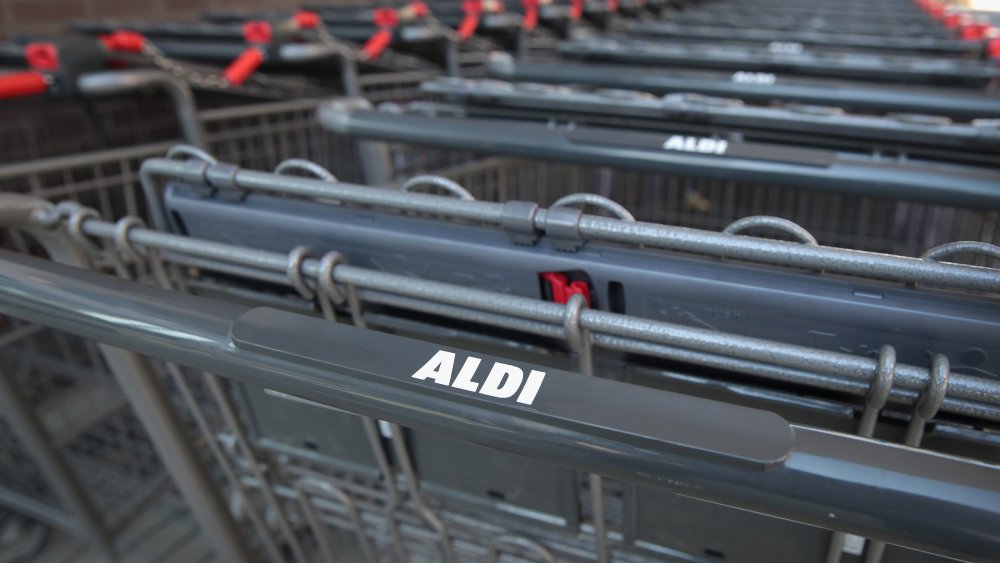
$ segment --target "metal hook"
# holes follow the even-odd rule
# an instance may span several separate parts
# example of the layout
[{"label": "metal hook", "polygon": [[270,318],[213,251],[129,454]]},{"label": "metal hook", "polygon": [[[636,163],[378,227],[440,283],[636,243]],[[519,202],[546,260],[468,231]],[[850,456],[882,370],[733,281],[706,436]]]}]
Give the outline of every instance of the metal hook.
[{"label": "metal hook", "polygon": [[936,354],[933,358],[930,373],[930,377],[927,388],[921,394],[915,409],[915,414],[907,433],[907,444],[915,447],[919,446],[923,436],[925,424],[936,416],[946,397],[950,372],[950,363],[947,357],[941,354]]},{"label": "metal hook", "polygon": [[932,248],[921,255],[921,259],[936,261],[940,261],[953,255],[966,253],[989,257],[1000,260],[1000,246],[978,241],[958,241],[943,244]]},{"label": "metal hook", "polygon": [[322,180],[334,183],[339,182],[335,175],[325,168],[314,162],[304,159],[287,159],[283,161],[274,169],[274,173],[280,175],[287,175],[288,172],[295,171],[301,171],[306,172]]},{"label": "metal hook", "polygon": [[583,193],[578,193],[565,196],[552,203],[550,207],[564,207],[572,205],[589,205],[603,209],[611,213],[620,219],[627,222],[636,222],[635,218],[625,207],[609,198],[595,194]]},{"label": "metal hook", "polygon": [[735,221],[726,227],[722,232],[726,234],[736,235],[748,230],[758,228],[769,229],[787,234],[797,239],[798,241],[810,246],[818,246],[818,242],[810,232],[793,221],[773,216],[759,215],[761,216],[750,216]]},{"label": "metal hook", "polygon": [[[921,393],[915,406],[904,440],[904,445],[912,447],[919,447],[925,434],[926,423],[936,415],[946,397],[950,368],[949,360],[943,354],[935,354],[932,360],[929,379],[927,388]],[[872,541],[865,553],[865,563],[879,563],[883,556],[886,545],[884,541]]]},{"label": "metal hook", "polygon": [[470,201],[475,201],[476,199],[469,191],[458,183],[450,179],[436,175],[420,175],[409,179],[400,186],[400,190],[406,192],[412,192],[415,188],[423,186],[432,186],[442,189],[463,200]]},{"label": "metal hook", "polygon": [[566,337],[572,351],[580,355],[582,360],[585,352],[585,348],[589,346],[589,334],[585,334],[586,331],[580,325],[580,319],[582,311],[586,304],[584,297],[580,294],[573,294],[566,303],[566,311],[563,324],[564,329],[566,333]]},{"label": "metal hook", "polygon": [[339,290],[336,286],[334,275],[335,268],[340,264],[346,263],[344,256],[338,252],[332,251],[325,254],[320,261],[318,275],[318,285],[323,295],[328,298],[336,305],[342,305],[346,300],[345,294]]},{"label": "metal hook", "polygon": [[84,222],[88,219],[101,219],[100,215],[95,209],[79,206],[71,211],[67,223],[67,229],[72,239],[93,255],[98,255],[101,251],[100,247],[83,232],[82,228]]},{"label": "metal hook", "polygon": [[286,269],[286,273],[293,288],[306,300],[311,300],[315,298],[315,293],[305,282],[302,275],[301,267],[303,262],[309,255],[309,249],[304,246],[298,246],[289,251]]},{"label": "metal hook", "polygon": [[491,544],[489,549],[491,561],[499,561],[504,546],[518,548],[531,551],[537,554],[541,560],[547,563],[556,563],[556,559],[549,549],[542,545],[526,538],[510,535],[504,535],[496,538]]},{"label": "metal hook", "polygon": [[873,436],[879,412],[885,407],[890,396],[896,369],[896,351],[892,345],[883,345],[879,352],[875,374],[867,392],[865,409],[859,424],[858,435],[869,438]]},{"label": "metal hook", "polygon": [[140,218],[132,216],[128,216],[122,218],[115,223],[115,228],[113,242],[116,252],[128,261],[134,264],[139,264],[145,260],[148,254],[140,251],[136,249],[129,237],[130,230],[137,227],[145,228],[145,223]]},{"label": "metal hook", "polygon": [[167,152],[166,159],[175,159],[180,156],[201,160],[209,164],[217,164],[218,160],[203,149],[189,145],[181,144],[171,147]]},{"label": "metal hook", "polygon": [[[570,348],[579,356],[580,373],[586,376],[593,376],[593,364],[591,336],[589,329],[583,328],[580,323],[583,310],[586,306],[586,301],[583,295],[577,293],[570,296],[566,304],[566,311],[563,325]],[[597,561],[604,563],[609,561],[605,520],[603,485],[603,479],[599,474],[589,473],[588,477],[592,506],[592,512],[595,536],[595,546],[597,553]]]}]

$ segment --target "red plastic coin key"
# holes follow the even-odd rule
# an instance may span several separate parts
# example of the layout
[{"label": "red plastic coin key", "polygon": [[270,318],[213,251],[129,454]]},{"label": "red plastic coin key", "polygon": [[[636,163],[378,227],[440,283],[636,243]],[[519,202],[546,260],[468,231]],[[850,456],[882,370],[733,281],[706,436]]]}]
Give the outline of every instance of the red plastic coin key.
[{"label": "red plastic coin key", "polygon": [[457,30],[460,39],[464,41],[472,37],[478,27],[480,18],[483,11],[482,0],[463,0],[462,8],[465,15]]},{"label": "red plastic coin key", "polygon": [[250,47],[242,52],[223,72],[224,78],[231,84],[235,86],[240,86],[257,70],[264,61],[265,55],[263,51],[257,47]]},{"label": "red plastic coin key", "polygon": [[522,5],[524,8],[524,13],[522,19],[522,27],[529,31],[533,30],[537,27],[538,19],[538,0],[522,0]]},{"label": "red plastic coin key", "polygon": [[362,54],[365,59],[376,59],[388,47],[392,40],[393,30],[399,23],[399,15],[396,10],[388,8],[380,8],[373,11],[373,22],[378,29],[374,35],[369,39],[362,48]]}]

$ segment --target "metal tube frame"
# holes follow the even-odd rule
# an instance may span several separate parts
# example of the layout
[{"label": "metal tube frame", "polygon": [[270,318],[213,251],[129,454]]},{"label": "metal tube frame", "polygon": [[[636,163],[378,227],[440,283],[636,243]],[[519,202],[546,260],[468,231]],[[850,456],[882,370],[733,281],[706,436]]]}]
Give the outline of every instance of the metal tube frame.
[{"label": "metal tube frame", "polygon": [[[994,524],[1000,504],[996,467],[947,456],[789,424],[794,437],[789,455],[769,470],[697,458],[567,426],[571,421],[550,418],[524,419],[498,403],[487,402],[472,410],[464,404],[407,383],[359,378],[354,367],[317,365],[292,350],[267,352],[233,341],[233,332],[242,333],[254,317],[293,340],[301,336],[284,332],[288,326],[346,335],[344,327],[316,319],[263,309],[248,312],[242,307],[169,292],[5,252],[0,254],[0,309],[6,314],[71,332],[222,375],[261,384],[335,407],[477,442],[589,471],[819,526],[838,526],[851,533],[956,557],[990,557],[1000,543]],[[383,350],[393,336],[354,332],[352,347],[363,341]],[[670,408],[660,413],[662,424],[685,424]],[[907,487],[926,478],[939,483],[934,487]],[[949,519],[937,518],[946,505]],[[361,357],[367,371],[375,367]]]}]

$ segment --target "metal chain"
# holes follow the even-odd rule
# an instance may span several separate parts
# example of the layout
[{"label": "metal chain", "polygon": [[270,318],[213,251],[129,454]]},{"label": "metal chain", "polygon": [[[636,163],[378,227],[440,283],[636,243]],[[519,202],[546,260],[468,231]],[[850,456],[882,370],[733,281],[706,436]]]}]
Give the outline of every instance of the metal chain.
[{"label": "metal chain", "polygon": [[232,87],[231,83],[221,75],[196,71],[189,68],[164,54],[156,45],[147,40],[143,45],[142,54],[150,59],[154,65],[174,76],[183,80],[196,87],[211,89],[227,89]]}]

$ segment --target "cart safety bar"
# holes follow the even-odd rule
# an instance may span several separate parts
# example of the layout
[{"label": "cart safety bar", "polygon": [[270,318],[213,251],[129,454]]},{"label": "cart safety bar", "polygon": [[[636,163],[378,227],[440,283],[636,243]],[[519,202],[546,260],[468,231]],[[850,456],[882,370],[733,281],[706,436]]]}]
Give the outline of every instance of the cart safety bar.
[{"label": "cart safety bar", "polygon": [[690,67],[803,74],[883,81],[897,81],[952,84],[958,83],[982,86],[1000,77],[1000,70],[993,63],[960,59],[903,57],[865,53],[806,52],[790,54],[765,49],[734,46],[707,49],[692,45],[651,42],[637,40],[621,41],[602,39],[580,39],[564,42],[559,48],[563,56],[591,60]]},{"label": "cart safety bar", "polygon": [[[191,237],[222,242],[237,240],[244,246],[284,253],[292,240],[318,254],[336,249],[354,266],[371,267],[401,275],[419,268],[426,279],[445,282],[474,279],[474,288],[565,304],[573,293],[583,294],[589,307],[647,319],[664,319],[664,302],[690,313],[701,327],[775,341],[775,346],[798,344],[807,330],[828,330],[822,349],[840,352],[861,341],[893,346],[900,364],[924,365],[927,349],[948,356],[956,368],[962,367],[961,355],[970,349],[981,350],[986,358],[975,366],[973,375],[991,377],[1000,376],[1000,350],[993,335],[1000,333],[1000,300],[883,284],[858,278],[846,279],[673,254],[642,248],[624,248],[592,241],[581,252],[569,252],[572,241],[548,236],[531,246],[513,243],[503,229],[459,224],[445,220],[330,205],[251,193],[236,198],[224,190],[213,198],[210,187],[172,184],[164,196],[166,208]],[[735,317],[730,321],[699,313],[707,302]],[[610,285],[616,285],[620,302],[612,307]],[[540,292],[540,279],[546,283],[549,295]]]},{"label": "cart safety bar", "polygon": [[798,43],[805,47],[814,46],[832,46],[882,51],[923,52],[929,53],[958,54],[973,53],[982,48],[981,42],[961,39],[947,39],[920,36],[908,37],[886,37],[860,34],[850,35],[808,30],[773,31],[709,26],[688,25],[664,21],[639,21],[629,24],[628,29],[631,34],[642,36],[709,41],[738,41],[769,45],[776,41],[787,43]]},{"label": "cart safety bar", "polygon": [[252,309],[155,288],[0,250],[0,312],[105,343],[259,385],[333,407],[471,441],[546,461],[678,492],[682,494],[958,558],[990,558],[1000,550],[1000,468],[922,450],[793,425],[769,413],[549,369],[269,309]]},{"label": "cart safety bar", "polygon": [[907,163],[857,158],[832,151],[684,135],[587,126],[551,126],[547,123],[500,119],[462,118],[354,109],[348,104],[333,102],[322,105],[319,111],[320,122],[328,130],[361,138],[481,151],[497,154],[697,176],[779,184],[807,189],[970,207],[1000,209],[1000,172],[982,167],[953,166],[914,161]]},{"label": "cart safety bar", "polygon": [[[628,222],[615,218],[581,215],[571,229],[577,242],[600,241],[698,254],[891,281],[925,284],[975,291],[1000,292],[1000,275],[993,269],[899,256],[757,238],[642,222]],[[147,159],[140,168],[140,176],[154,225],[161,230],[169,229],[157,185],[164,179],[198,183],[206,182],[215,188],[250,190],[328,199],[417,213],[423,213],[507,228],[512,236],[527,237],[533,241],[544,235],[566,237],[569,224],[534,204],[512,201],[504,204],[484,201],[466,201],[452,197],[387,190],[373,190],[365,186],[300,177],[283,176],[271,173],[244,169],[228,164],[166,159]]]},{"label": "cart safety bar", "polygon": [[863,83],[790,77],[770,72],[703,72],[664,70],[613,64],[529,63],[517,62],[508,54],[494,54],[486,64],[489,75],[507,80],[528,81],[552,84],[586,84],[605,87],[647,91],[658,94],[680,93],[696,93],[714,96],[738,98],[747,102],[770,103],[775,100],[791,101],[883,113],[896,112],[937,115],[967,120],[1000,116],[1000,97],[966,90],[906,87],[890,85],[873,86]]},{"label": "cart safety bar", "polygon": [[467,107],[496,107],[544,112],[543,117],[553,112],[624,117],[649,118],[652,127],[667,129],[674,123],[682,126],[691,124],[795,132],[810,136],[820,134],[891,142],[895,145],[922,145],[936,149],[946,146],[958,148],[964,157],[971,151],[985,151],[992,160],[1000,149],[1000,127],[994,122],[954,123],[947,117],[905,114],[875,116],[851,114],[835,107],[788,104],[784,107],[747,106],[737,99],[710,97],[697,94],[673,94],[661,97],[634,90],[605,90],[591,91],[532,83],[507,83],[491,79],[482,80],[441,77],[422,83],[422,91],[443,97],[448,102],[459,101]]},{"label": "cart safety bar", "polygon": [[44,74],[37,72],[27,71],[0,75],[0,99],[9,99],[43,94],[47,92],[49,86],[48,80]]}]

